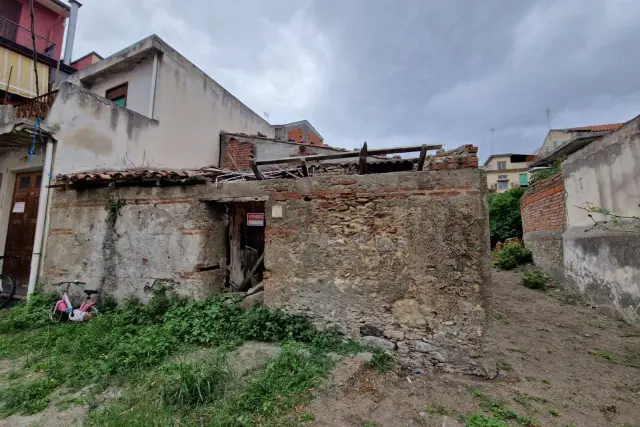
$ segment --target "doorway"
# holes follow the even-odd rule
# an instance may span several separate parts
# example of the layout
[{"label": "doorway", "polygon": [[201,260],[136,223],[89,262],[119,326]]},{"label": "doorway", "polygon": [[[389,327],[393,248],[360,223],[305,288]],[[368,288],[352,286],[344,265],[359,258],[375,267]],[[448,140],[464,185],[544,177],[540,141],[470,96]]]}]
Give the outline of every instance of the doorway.
[{"label": "doorway", "polygon": [[3,273],[10,275],[16,283],[16,295],[26,295],[28,281],[34,241],[42,175],[42,171],[37,172],[21,173],[16,175],[16,181],[12,198],[11,209],[4,254],[19,257],[18,259],[5,259],[3,266]]},{"label": "doorway", "polygon": [[235,290],[243,291],[262,281],[264,251],[265,223],[265,202],[259,201],[229,203],[229,235],[227,249],[227,256],[229,272],[229,286]]}]

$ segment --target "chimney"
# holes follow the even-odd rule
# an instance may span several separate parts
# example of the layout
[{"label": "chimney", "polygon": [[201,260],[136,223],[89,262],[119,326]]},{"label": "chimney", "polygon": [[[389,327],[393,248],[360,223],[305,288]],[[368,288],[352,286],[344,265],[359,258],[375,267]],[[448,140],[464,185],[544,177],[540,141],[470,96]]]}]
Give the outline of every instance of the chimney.
[{"label": "chimney", "polygon": [[70,6],[70,13],[65,47],[64,52],[63,62],[66,66],[71,64],[73,49],[77,19],[79,8],[83,5],[77,0],[69,0]]}]

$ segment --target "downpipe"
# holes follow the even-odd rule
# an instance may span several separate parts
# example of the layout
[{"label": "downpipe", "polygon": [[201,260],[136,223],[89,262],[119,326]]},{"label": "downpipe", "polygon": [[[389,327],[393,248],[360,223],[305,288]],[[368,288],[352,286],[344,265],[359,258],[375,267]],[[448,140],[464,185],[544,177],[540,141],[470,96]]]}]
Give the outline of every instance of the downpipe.
[{"label": "downpipe", "polygon": [[38,277],[39,267],[43,244],[45,223],[47,212],[47,208],[49,196],[53,154],[54,144],[52,138],[48,137],[46,145],[45,158],[45,162],[42,176],[37,218],[30,270],[27,292],[28,298],[34,293]]}]

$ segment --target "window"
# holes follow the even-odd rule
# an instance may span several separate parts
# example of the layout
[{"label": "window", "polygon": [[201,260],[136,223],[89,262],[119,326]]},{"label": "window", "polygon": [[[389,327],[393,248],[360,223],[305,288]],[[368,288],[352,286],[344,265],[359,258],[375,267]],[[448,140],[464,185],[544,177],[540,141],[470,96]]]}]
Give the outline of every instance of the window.
[{"label": "window", "polygon": [[123,107],[126,107],[127,92],[128,88],[128,83],[125,83],[110,89],[106,91],[105,97],[115,103]]},{"label": "window", "polygon": [[498,190],[507,190],[508,188],[508,181],[498,181],[497,186]]},{"label": "window", "polygon": [[520,186],[528,186],[528,174],[526,173],[522,173],[524,174],[519,174],[519,180]]},{"label": "window", "polygon": [[497,165],[498,170],[506,170],[506,161],[499,161],[498,160]]}]

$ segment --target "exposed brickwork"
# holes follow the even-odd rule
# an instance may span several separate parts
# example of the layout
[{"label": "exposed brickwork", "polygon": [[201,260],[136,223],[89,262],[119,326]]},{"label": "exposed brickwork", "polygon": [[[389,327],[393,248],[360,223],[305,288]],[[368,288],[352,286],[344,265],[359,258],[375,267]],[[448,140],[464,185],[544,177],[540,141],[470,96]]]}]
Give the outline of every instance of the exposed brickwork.
[{"label": "exposed brickwork", "polygon": [[478,169],[478,156],[477,158],[478,147],[471,145],[466,145],[458,149],[438,153],[429,160],[425,165],[424,169],[427,170],[463,169]]},{"label": "exposed brickwork", "polygon": [[523,230],[525,234],[541,231],[563,231],[565,227],[566,217],[564,186],[562,174],[556,176],[533,185],[524,195],[521,200],[521,210],[522,214]]},{"label": "exposed brickwork", "polygon": [[524,195],[521,200],[521,211],[525,245],[532,251],[535,264],[557,279],[564,280],[562,234],[565,228],[566,219],[565,194],[564,183],[562,173],[551,178],[534,184]]},{"label": "exposed brickwork", "polygon": [[253,143],[246,141],[240,141],[234,138],[230,138],[226,145],[221,166],[224,169],[228,169],[233,170],[250,168],[250,166],[255,154],[255,147]]}]

